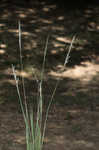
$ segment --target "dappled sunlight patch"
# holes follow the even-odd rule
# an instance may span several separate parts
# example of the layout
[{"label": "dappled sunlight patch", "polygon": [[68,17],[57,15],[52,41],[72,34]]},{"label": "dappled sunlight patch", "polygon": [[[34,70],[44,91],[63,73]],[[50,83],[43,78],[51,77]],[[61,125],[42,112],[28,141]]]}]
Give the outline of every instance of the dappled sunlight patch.
[{"label": "dappled sunlight patch", "polygon": [[96,28],[96,23],[94,22],[89,22],[89,26],[92,28]]},{"label": "dappled sunlight patch", "polygon": [[36,12],[35,9],[27,9],[29,10],[24,11],[26,10],[22,11],[19,11],[21,10],[16,11],[17,16],[21,19],[24,19],[31,15],[35,15]]},{"label": "dappled sunlight patch", "polygon": [[43,22],[42,23],[50,24],[54,23],[50,20],[46,19],[39,19],[39,21]]},{"label": "dappled sunlight patch", "polygon": [[41,33],[41,29],[35,29],[35,32],[39,33],[40,31]]},{"label": "dappled sunlight patch", "polygon": [[67,43],[71,43],[72,40],[66,37],[56,37],[56,41],[57,40],[61,42]]},{"label": "dappled sunlight patch", "polygon": [[97,25],[97,30],[99,30],[99,25]]},{"label": "dappled sunlight patch", "polygon": [[34,24],[36,23],[36,20],[30,20],[29,23]]},{"label": "dappled sunlight patch", "polygon": [[46,12],[50,11],[50,8],[48,7],[44,7],[42,10]]},{"label": "dappled sunlight patch", "polygon": [[[55,77],[60,77],[64,78],[67,77],[73,79],[79,79],[82,83],[83,81],[87,82],[91,81],[91,79],[95,76],[96,76],[99,71],[99,65],[97,64],[95,64],[91,62],[84,62],[86,63],[82,63],[79,67],[77,64],[74,68],[67,68],[66,71],[61,72],[63,73],[56,72],[51,70],[48,74]],[[58,68],[61,68],[61,66],[59,67],[58,65]]]},{"label": "dappled sunlight patch", "polygon": [[6,53],[5,50],[6,46],[7,48],[6,44],[0,44],[0,53],[1,55]]},{"label": "dappled sunlight patch", "polygon": [[58,30],[59,31],[64,31],[64,27],[62,26],[52,26],[52,30],[54,31]]},{"label": "dappled sunlight patch", "polygon": [[58,16],[57,19],[60,20],[64,20],[65,19],[64,16]]},{"label": "dappled sunlight patch", "polygon": [[14,33],[16,37],[17,35],[18,37],[19,30],[17,29],[8,29],[9,34],[10,33]]},{"label": "dappled sunlight patch", "polygon": [[6,48],[7,47],[6,44],[0,44],[0,48]]},{"label": "dappled sunlight patch", "polygon": [[52,50],[51,53],[52,54],[57,54],[57,51],[56,50]]},{"label": "dappled sunlight patch", "polygon": [[21,35],[27,36],[31,36],[31,33],[24,31],[22,31]]},{"label": "dappled sunlight patch", "polygon": [[[16,35],[18,38],[19,34],[19,29],[8,29],[8,32],[13,33],[15,33],[15,37]],[[25,36],[29,36],[28,37],[32,35],[31,33],[26,31],[22,31],[21,35]]]},{"label": "dappled sunlight patch", "polygon": [[26,18],[28,15],[29,11],[22,10],[24,11],[19,10],[14,12],[18,15],[16,16],[23,19]]},{"label": "dappled sunlight patch", "polygon": [[17,15],[18,13],[18,16],[21,18],[25,18],[29,16],[29,15],[33,15],[37,12],[36,11],[33,7],[32,9],[30,8],[29,7],[27,11],[20,11],[22,10],[15,11]]},{"label": "dappled sunlight patch", "polygon": [[17,76],[20,76],[26,78],[30,78],[32,76],[30,74],[24,71],[16,71]]},{"label": "dappled sunlight patch", "polygon": [[[55,41],[53,41],[52,44],[53,44],[55,48],[59,47],[63,47],[63,44]],[[60,48],[60,49],[61,49],[62,48]]]},{"label": "dappled sunlight patch", "polygon": [[60,52],[64,52],[64,47],[62,48],[61,46],[60,51]]},{"label": "dappled sunlight patch", "polygon": [[19,135],[15,135],[13,141],[21,144],[25,144],[25,136]]},{"label": "dappled sunlight patch", "polygon": [[0,55],[5,54],[5,50],[1,49],[0,50]]},{"label": "dappled sunlight patch", "polygon": [[0,23],[0,27],[5,27],[6,25],[2,23]]},{"label": "dappled sunlight patch", "polygon": [[87,18],[91,16],[92,14],[92,10],[90,9],[85,9],[84,14],[85,18]]},{"label": "dappled sunlight patch", "polygon": [[[9,78],[2,80],[2,82],[6,82],[6,81],[12,84],[15,84],[14,79],[12,68],[9,68],[3,71],[4,77],[6,75],[7,76],[11,76],[11,78]],[[32,77],[32,69],[30,74],[30,72],[22,71],[20,71],[16,69],[15,72],[17,76],[19,76],[30,79],[31,81]],[[12,77],[13,77],[13,78],[12,79]]]},{"label": "dappled sunlight patch", "polygon": [[30,9],[32,8],[29,8],[27,14],[31,14],[29,13],[33,14],[37,13],[36,12],[34,8]]},{"label": "dappled sunlight patch", "polygon": [[25,14],[19,14],[19,17],[22,18],[26,18],[28,16]]},{"label": "dappled sunlight patch", "polygon": [[40,30],[39,28],[34,30],[36,31],[34,32],[40,33],[45,32],[46,29],[47,31],[48,27],[46,26],[41,26]]},{"label": "dappled sunlight patch", "polygon": [[[57,49],[53,49],[50,51],[51,55],[58,55],[59,52],[64,52],[64,48],[62,44],[55,44],[55,45],[57,45],[57,46],[53,46],[57,48],[57,47],[60,47],[60,50]],[[61,67],[57,67],[57,68],[61,68]],[[54,45],[54,42],[53,42],[53,45]],[[61,66],[61,65],[58,65]],[[62,47],[61,47],[62,46]],[[63,47],[63,48],[62,47]]]},{"label": "dappled sunlight patch", "polygon": [[42,26],[41,29],[41,33],[43,30],[47,30],[49,28],[46,26]]}]

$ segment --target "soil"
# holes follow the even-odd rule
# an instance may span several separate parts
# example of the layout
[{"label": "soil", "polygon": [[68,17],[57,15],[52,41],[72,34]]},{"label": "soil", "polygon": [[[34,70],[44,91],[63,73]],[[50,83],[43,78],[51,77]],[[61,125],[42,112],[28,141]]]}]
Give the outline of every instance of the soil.
[{"label": "soil", "polygon": [[[98,42],[99,36],[99,12],[98,3],[94,2],[88,3],[90,2],[68,2],[41,0],[27,1],[23,0],[19,1],[5,0],[1,0],[0,3],[0,150],[26,150],[25,139],[25,127],[23,117],[19,105],[17,92],[12,69],[12,64],[15,66],[16,72],[19,82],[19,87],[22,98],[23,97],[21,77],[24,77],[25,83],[26,95],[30,104],[33,102],[35,109],[38,86],[42,65],[44,58],[44,52],[47,43],[47,52],[45,66],[45,70],[43,86],[44,100],[44,111],[50,99],[56,84],[59,82],[49,114],[47,123],[46,134],[44,141],[44,150],[60,149],[65,150],[98,150],[99,146],[99,106],[98,102],[99,96],[99,46]],[[64,68],[65,58],[72,41],[74,35],[76,38],[73,44],[68,63]],[[19,29],[21,25],[21,45],[19,45]],[[24,71],[21,70],[20,64],[21,56],[22,58]],[[20,51],[20,46],[23,48]]]}]

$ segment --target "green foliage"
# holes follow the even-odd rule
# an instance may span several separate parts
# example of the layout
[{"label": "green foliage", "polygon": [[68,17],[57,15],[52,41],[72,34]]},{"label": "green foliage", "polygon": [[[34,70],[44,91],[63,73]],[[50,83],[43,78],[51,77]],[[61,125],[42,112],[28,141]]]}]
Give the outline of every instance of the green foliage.
[{"label": "green foliage", "polygon": [[[47,120],[50,106],[52,102],[54,96],[58,85],[60,80],[57,81],[56,85],[54,90],[50,101],[46,112],[46,118],[45,116],[44,127],[42,124],[42,114],[43,104],[42,87],[43,78],[44,76],[45,62],[47,50],[48,40],[49,37],[48,37],[46,42],[43,61],[42,67],[42,71],[40,76],[40,80],[39,82],[36,76],[36,80],[38,85],[38,92],[37,103],[38,101],[37,108],[37,112],[36,121],[34,120],[33,111],[34,110],[29,111],[27,103],[25,88],[24,82],[24,78],[22,76],[22,81],[23,93],[24,97],[23,96],[22,98],[20,94],[18,78],[17,77],[14,66],[12,64],[13,75],[14,73],[14,78],[16,82],[16,86],[19,99],[19,101],[23,115],[25,123],[26,131],[26,140],[27,150],[42,150],[44,140],[46,125]],[[21,32],[20,21],[19,24],[19,43],[20,55],[20,59],[21,71],[23,71],[23,65],[22,56],[21,39]],[[64,63],[63,68],[63,70],[66,65],[68,61],[69,57],[73,42],[75,38],[73,38],[73,39],[68,52]],[[22,102],[22,100],[23,98],[24,98],[25,103],[25,109]],[[69,118],[69,115],[68,116]]]}]

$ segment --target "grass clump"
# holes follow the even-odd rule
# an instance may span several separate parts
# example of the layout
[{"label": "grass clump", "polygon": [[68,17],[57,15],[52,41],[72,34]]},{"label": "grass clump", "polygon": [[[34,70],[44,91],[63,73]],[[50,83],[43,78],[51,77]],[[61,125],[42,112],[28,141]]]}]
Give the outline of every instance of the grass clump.
[{"label": "grass clump", "polygon": [[[20,93],[19,86],[18,78],[16,74],[15,68],[12,64],[12,68],[14,77],[16,83],[16,87],[20,104],[22,112],[24,118],[26,133],[26,150],[42,150],[43,146],[45,133],[46,125],[47,120],[50,107],[51,104],[56,91],[57,87],[59,83],[60,79],[58,80],[56,84],[52,95],[48,106],[47,108],[46,115],[44,122],[42,121],[43,119],[43,115],[42,117],[43,111],[43,101],[42,86],[44,74],[45,64],[46,57],[47,51],[48,40],[49,38],[48,36],[46,43],[44,52],[44,56],[43,60],[42,69],[40,77],[40,80],[36,79],[38,85],[38,89],[37,106],[37,111],[36,120],[34,119],[34,115],[33,108],[30,112],[29,110],[26,97],[25,87],[24,83],[24,79],[22,76],[22,82],[23,92],[25,104],[25,109],[23,105],[23,101]],[[21,32],[20,21],[19,23],[19,44],[20,54],[20,58],[21,72],[23,69],[22,55],[21,40]],[[71,45],[68,52],[64,63],[63,67],[64,69],[68,61],[69,57],[73,42],[74,42],[75,37],[74,37],[71,43]]]}]

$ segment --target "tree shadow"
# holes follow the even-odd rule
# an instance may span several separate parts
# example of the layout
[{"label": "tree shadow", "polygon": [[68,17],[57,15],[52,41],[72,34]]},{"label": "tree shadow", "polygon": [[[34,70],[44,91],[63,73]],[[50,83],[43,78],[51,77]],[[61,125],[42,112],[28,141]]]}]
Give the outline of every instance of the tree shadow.
[{"label": "tree shadow", "polygon": [[[99,10],[98,6],[93,3],[83,1],[69,2],[61,2],[60,0],[56,1],[46,1],[42,0],[26,2],[25,0],[18,1],[18,0],[14,1],[8,0],[2,0],[0,3],[0,16],[1,14],[0,23],[0,39],[1,37],[0,46],[0,64],[1,62],[0,69],[1,75],[5,80],[5,84],[3,81],[0,90],[5,92],[2,94],[5,96],[6,90],[4,91],[4,88],[12,84],[8,81],[8,73],[12,79],[11,65],[16,65],[16,69],[20,72],[20,58],[18,30],[18,25],[19,19],[21,23],[22,37],[22,54],[24,69],[27,74],[31,74],[25,78],[29,81],[29,87],[31,82],[30,78],[32,73],[31,69],[34,68],[41,72],[41,68],[43,60],[44,51],[46,43],[47,36],[49,35],[49,41],[47,47],[46,68],[47,68],[46,72],[47,76],[50,71],[58,71],[58,66],[63,65],[66,55],[72,40],[72,36],[76,35],[76,39],[73,45],[72,51],[71,52],[71,56],[67,65],[67,69],[75,68],[77,66],[81,66],[86,62],[90,62],[95,61],[98,65],[98,53],[99,55],[98,48],[99,50],[98,42],[99,34],[98,36],[99,28],[98,14]],[[49,86],[53,87],[57,79],[54,78],[54,76],[50,76],[52,80],[47,79],[47,83],[53,84]],[[63,86],[65,81],[67,84],[67,79],[63,78],[61,84],[63,89],[68,87]],[[68,77],[71,83],[74,82],[71,78]],[[57,91],[61,93],[60,97],[62,98],[62,91]],[[67,99],[71,99],[74,97],[72,96]],[[78,80],[74,80],[77,82],[81,82]],[[86,97],[86,92],[83,96]],[[64,95],[63,98],[64,100],[66,95]],[[72,83],[70,86],[72,87]],[[15,87],[15,85],[11,88]]]}]

